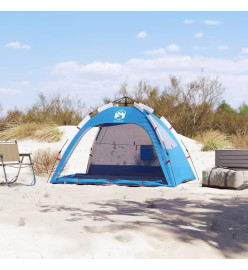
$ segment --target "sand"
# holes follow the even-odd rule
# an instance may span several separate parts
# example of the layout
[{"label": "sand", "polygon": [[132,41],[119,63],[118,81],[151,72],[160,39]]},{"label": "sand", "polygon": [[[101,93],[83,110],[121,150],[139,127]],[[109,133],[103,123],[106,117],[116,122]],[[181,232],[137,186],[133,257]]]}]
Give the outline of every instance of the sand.
[{"label": "sand", "polygon": [[[55,185],[47,183],[47,175],[37,175],[37,184],[32,187],[22,186],[32,180],[30,169],[23,169],[19,183],[11,187],[0,185],[0,225],[1,237],[0,244],[0,258],[123,258],[226,258],[248,258],[248,190],[239,191],[208,188],[201,187],[201,179],[182,184],[175,188],[161,187],[152,187],[100,186],[59,184]],[[202,170],[214,165],[214,152],[200,152],[201,145],[190,139],[182,137],[191,154],[200,177]],[[59,143],[43,143],[31,140],[19,141],[20,152],[32,152],[49,147],[58,150],[75,127],[60,127],[65,131],[65,135]],[[73,157],[72,162],[67,169],[69,173],[75,171],[76,167],[86,168],[86,158],[89,152],[90,144],[94,137],[95,129],[85,138],[84,146],[80,144],[77,155]],[[3,181],[2,170],[0,176]]]}]

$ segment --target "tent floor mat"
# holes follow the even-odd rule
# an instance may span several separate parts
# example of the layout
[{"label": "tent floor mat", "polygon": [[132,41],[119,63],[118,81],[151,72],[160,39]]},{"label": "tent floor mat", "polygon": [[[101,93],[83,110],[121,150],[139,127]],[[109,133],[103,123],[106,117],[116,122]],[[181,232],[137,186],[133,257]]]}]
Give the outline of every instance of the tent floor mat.
[{"label": "tent floor mat", "polygon": [[59,178],[55,181],[51,183],[61,183],[82,184],[86,184],[107,185],[115,184],[117,185],[138,186],[168,186],[166,180],[161,177],[151,177],[125,176],[103,175],[95,175],[79,174],[76,174],[72,175],[68,175]]}]

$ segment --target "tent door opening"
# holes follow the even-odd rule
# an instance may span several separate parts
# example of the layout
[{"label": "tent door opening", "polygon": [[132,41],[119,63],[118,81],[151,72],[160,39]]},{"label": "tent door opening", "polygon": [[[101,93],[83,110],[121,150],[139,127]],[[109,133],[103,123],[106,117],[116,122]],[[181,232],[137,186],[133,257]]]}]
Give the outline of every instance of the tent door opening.
[{"label": "tent door opening", "polygon": [[102,125],[93,145],[90,156],[88,166],[87,177],[97,178],[122,179],[130,179],[137,180],[135,179],[150,180],[156,180],[161,179],[166,182],[165,178],[152,142],[150,137],[144,128],[135,124],[121,124],[106,124]]}]

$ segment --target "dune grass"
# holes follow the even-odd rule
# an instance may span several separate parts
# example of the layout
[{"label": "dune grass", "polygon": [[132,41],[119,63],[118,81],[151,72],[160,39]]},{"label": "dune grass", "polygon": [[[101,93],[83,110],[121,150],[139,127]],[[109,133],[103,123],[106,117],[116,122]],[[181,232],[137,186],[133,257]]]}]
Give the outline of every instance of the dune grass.
[{"label": "dune grass", "polygon": [[228,149],[232,148],[232,144],[228,136],[224,134],[217,130],[208,130],[210,131],[206,131],[200,134],[194,138],[197,142],[198,141],[203,144],[202,148],[200,149],[203,151],[213,151],[217,149]]},{"label": "dune grass", "polygon": [[0,132],[0,140],[3,141],[7,141],[15,139],[20,139],[18,140],[27,139],[36,139],[43,142],[58,142],[61,138],[63,134],[63,132],[59,130],[58,126],[52,123],[53,124],[48,124],[28,123],[22,123],[18,125],[16,124],[7,124],[4,130]]},{"label": "dune grass", "polygon": [[56,167],[58,163],[58,161],[56,160],[59,150],[52,150],[49,148],[45,149],[39,149],[34,153],[33,157],[34,167],[35,173],[40,174],[44,174],[42,173],[48,174],[51,172],[53,172]]},{"label": "dune grass", "polygon": [[248,131],[244,130],[246,131],[238,131],[237,134],[231,136],[231,141],[234,148],[239,149],[248,149]]}]

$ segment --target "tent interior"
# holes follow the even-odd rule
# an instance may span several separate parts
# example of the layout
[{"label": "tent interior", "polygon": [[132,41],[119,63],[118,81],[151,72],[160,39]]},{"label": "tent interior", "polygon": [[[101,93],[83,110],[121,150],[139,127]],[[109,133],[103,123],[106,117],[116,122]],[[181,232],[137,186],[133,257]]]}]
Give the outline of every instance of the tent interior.
[{"label": "tent interior", "polygon": [[81,173],[65,176],[68,178],[93,179],[118,179],[135,180],[154,181],[161,180],[165,183],[167,183],[152,142],[150,137],[144,128],[136,124],[122,124],[118,123],[116,124],[104,124],[100,126],[97,134],[95,140],[92,145],[86,171],[86,173]]}]

